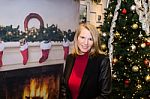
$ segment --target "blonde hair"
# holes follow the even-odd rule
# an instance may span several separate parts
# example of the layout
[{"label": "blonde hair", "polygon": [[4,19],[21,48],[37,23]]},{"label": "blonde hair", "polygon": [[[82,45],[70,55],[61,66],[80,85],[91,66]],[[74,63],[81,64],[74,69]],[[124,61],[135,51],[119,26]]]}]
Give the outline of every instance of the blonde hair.
[{"label": "blonde hair", "polygon": [[85,28],[90,31],[91,34],[93,39],[93,45],[90,50],[89,53],[89,55],[96,56],[94,55],[100,54],[104,54],[103,50],[102,52],[100,45],[101,47],[100,34],[94,25],[87,23],[81,23],[77,29],[76,32],[74,39],[74,43],[73,47],[72,54],[77,55],[81,54],[80,53],[80,51],[77,44],[78,37],[81,32],[82,29]]}]

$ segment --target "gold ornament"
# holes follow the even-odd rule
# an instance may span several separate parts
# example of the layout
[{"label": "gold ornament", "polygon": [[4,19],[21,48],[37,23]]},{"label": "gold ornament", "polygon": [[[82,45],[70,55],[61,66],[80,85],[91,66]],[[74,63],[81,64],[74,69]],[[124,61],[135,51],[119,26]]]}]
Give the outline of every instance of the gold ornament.
[{"label": "gold ornament", "polygon": [[133,66],[132,69],[133,72],[138,72],[139,68],[138,66]]},{"label": "gold ornament", "polygon": [[147,47],[146,46],[146,43],[142,43],[141,46],[143,48]]},{"label": "gold ornament", "polygon": [[117,57],[116,59],[115,57],[112,62],[114,64],[118,61]]},{"label": "gold ornament", "polygon": [[150,82],[150,75],[148,75],[145,77],[145,81]]},{"label": "gold ornament", "polygon": [[102,44],[101,46],[102,50],[106,50],[106,44]]},{"label": "gold ornament", "polygon": [[132,27],[132,29],[137,29],[138,27],[138,25],[137,24],[133,24]]},{"label": "gold ornament", "polygon": [[119,38],[120,37],[120,33],[118,32],[116,32],[115,35],[116,38]]},{"label": "gold ornament", "polygon": [[137,87],[137,90],[141,90],[142,88],[143,87],[139,84],[135,87]]}]

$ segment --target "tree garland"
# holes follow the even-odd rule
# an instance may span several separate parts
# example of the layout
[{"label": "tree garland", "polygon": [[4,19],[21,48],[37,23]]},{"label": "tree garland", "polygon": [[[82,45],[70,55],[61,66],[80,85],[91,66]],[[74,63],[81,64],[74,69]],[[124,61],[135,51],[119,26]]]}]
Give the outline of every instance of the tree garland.
[{"label": "tree garland", "polygon": [[147,37],[148,36],[150,35],[150,1],[148,0],[134,0],[134,1],[136,5],[136,11],[139,16],[139,20],[142,24],[142,28],[146,33]]},{"label": "tree garland", "polygon": [[117,0],[117,4],[115,9],[113,18],[111,23],[110,32],[110,36],[108,44],[109,51],[110,65],[112,70],[112,66],[113,52],[113,45],[112,44],[114,40],[114,33],[113,35],[114,28],[116,24],[116,22],[115,21],[117,20],[118,12],[119,8],[120,10],[121,0]]}]

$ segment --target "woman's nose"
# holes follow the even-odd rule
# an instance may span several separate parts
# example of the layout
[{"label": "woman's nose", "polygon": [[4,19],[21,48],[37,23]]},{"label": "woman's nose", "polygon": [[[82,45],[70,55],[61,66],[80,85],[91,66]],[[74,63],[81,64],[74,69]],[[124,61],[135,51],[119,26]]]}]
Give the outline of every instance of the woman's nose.
[{"label": "woman's nose", "polygon": [[88,39],[85,39],[84,42],[84,44],[88,44]]}]

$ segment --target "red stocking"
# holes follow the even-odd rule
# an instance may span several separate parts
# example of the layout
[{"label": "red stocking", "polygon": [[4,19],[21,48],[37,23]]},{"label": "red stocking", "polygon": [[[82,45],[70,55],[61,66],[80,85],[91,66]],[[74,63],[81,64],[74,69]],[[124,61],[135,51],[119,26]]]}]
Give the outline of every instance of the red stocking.
[{"label": "red stocking", "polygon": [[21,52],[23,59],[23,63],[25,66],[28,60],[28,49],[26,49],[22,51]]},{"label": "red stocking", "polygon": [[51,47],[51,43],[50,42],[42,41],[40,45],[40,47],[42,51],[42,55],[40,59],[39,58],[39,63],[45,62],[48,58],[50,49]]},{"label": "red stocking", "polygon": [[0,68],[3,64],[2,60],[3,52],[4,51],[0,51]]},{"label": "red stocking", "polygon": [[63,44],[64,54],[64,61],[66,59],[68,54],[69,54],[69,40],[65,40],[67,41],[63,40]]},{"label": "red stocking", "polygon": [[64,59],[66,59],[68,54],[69,54],[69,46],[65,47],[63,47],[64,51]]},{"label": "red stocking", "polygon": [[28,45],[25,41],[25,44],[22,44],[20,47],[20,51],[22,55],[23,59],[23,65],[26,65],[28,60]]},{"label": "red stocking", "polygon": [[39,61],[39,63],[41,63],[47,60],[48,58],[49,53],[49,49],[44,49],[46,50],[42,50],[42,56]]},{"label": "red stocking", "polygon": [[4,45],[2,41],[0,43],[0,67],[3,66],[2,56],[3,56]]}]

